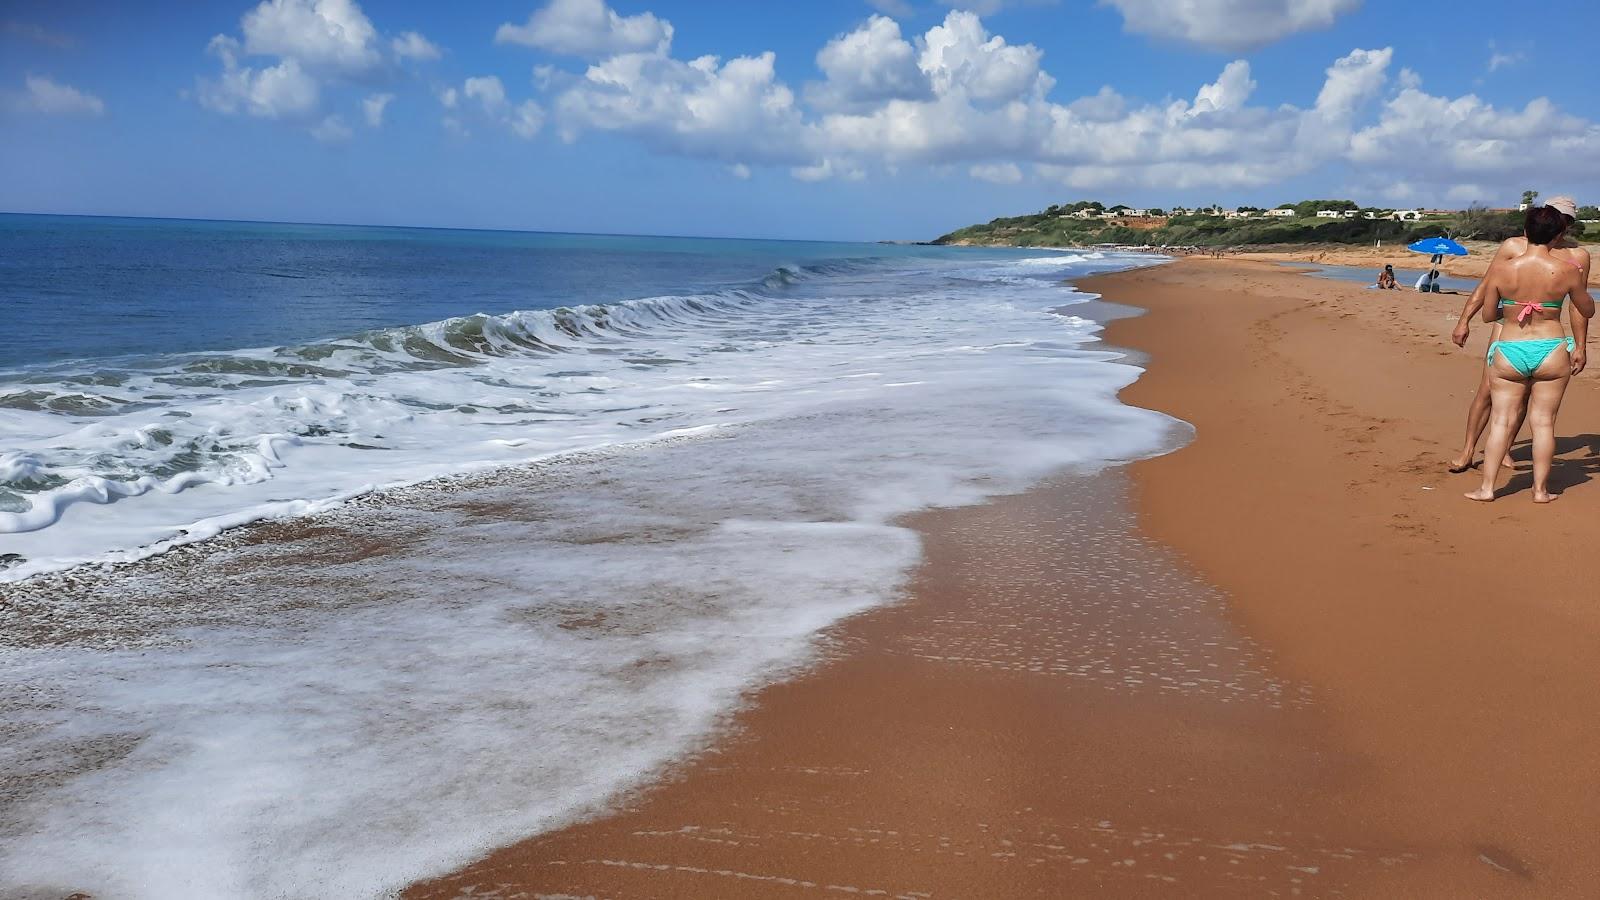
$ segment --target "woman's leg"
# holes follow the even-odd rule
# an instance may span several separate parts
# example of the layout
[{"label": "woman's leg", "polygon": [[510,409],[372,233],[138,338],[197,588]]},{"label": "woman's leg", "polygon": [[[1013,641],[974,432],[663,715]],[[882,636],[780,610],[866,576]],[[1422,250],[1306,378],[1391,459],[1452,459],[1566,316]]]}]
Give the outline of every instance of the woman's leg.
[{"label": "woman's leg", "polygon": [[[1536,376],[1556,376],[1539,378],[1532,383],[1528,409],[1528,417],[1533,433],[1533,499],[1535,503],[1549,503],[1557,497],[1548,490],[1549,475],[1552,468],[1555,449],[1555,420],[1570,377],[1570,363],[1565,350],[1558,350],[1547,359]],[[1559,356],[1559,369],[1553,368]]]},{"label": "woman's leg", "polygon": [[1523,379],[1507,366],[1510,377],[1500,371],[1500,366],[1491,366],[1489,435],[1485,453],[1481,484],[1479,488],[1465,494],[1466,498],[1482,501],[1493,501],[1495,493],[1495,483],[1504,458],[1514,437],[1514,430],[1521,416],[1528,391],[1528,382]]},{"label": "woman's leg", "polygon": [[[1462,449],[1448,465],[1451,472],[1461,472],[1471,467],[1476,454],[1476,449],[1490,418],[1491,401],[1492,365],[1485,364],[1480,382],[1467,411],[1465,442]],[[1514,464],[1508,453],[1501,460],[1500,465],[1509,467]],[[1521,416],[1512,435],[1512,443],[1521,429]]]}]

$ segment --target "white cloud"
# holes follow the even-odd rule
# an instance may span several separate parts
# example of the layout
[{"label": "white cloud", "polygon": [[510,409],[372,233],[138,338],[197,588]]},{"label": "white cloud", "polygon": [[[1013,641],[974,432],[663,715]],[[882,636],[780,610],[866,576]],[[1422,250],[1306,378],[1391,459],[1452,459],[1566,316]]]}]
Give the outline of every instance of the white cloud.
[{"label": "white cloud", "polygon": [[673,35],[672,24],[648,12],[626,17],[619,15],[601,0],[551,0],[546,6],[535,11],[524,25],[504,23],[496,30],[495,43],[513,43],[584,58],[598,58],[614,54],[648,51],[666,53]]},{"label": "white cloud", "polygon": [[741,180],[747,180],[751,178],[752,172],[749,166],[742,163],[737,163],[728,167],[729,173],[735,178]]},{"label": "white cloud", "polygon": [[466,98],[479,100],[487,114],[497,115],[503,112],[508,105],[503,84],[497,76],[484,76],[482,77],[470,77],[465,80],[462,92]]},{"label": "white cloud", "polygon": [[378,93],[367,96],[362,102],[363,112],[367,125],[376,129],[382,125],[386,109],[396,96],[391,93]]},{"label": "white cloud", "polygon": [[1298,32],[1329,27],[1339,15],[1355,11],[1361,4],[1361,0],[1100,0],[1101,4],[1115,7],[1123,15],[1126,30],[1159,38],[1195,44],[1214,50],[1237,52],[1258,48]]},{"label": "white cloud", "polygon": [[892,99],[921,99],[931,97],[932,87],[927,74],[919,68],[916,49],[902,38],[899,25],[885,16],[873,16],[855,31],[832,38],[817,55],[815,61],[827,80],[810,86],[807,92],[808,101],[819,108],[847,110],[868,107]]},{"label": "white cloud", "polygon": [[1193,113],[1218,112],[1240,109],[1255,89],[1256,83],[1251,77],[1249,64],[1242,60],[1236,60],[1227,65],[1216,82],[1204,85],[1198,90],[1193,106]]},{"label": "white cloud", "polygon": [[554,107],[563,137],[571,141],[587,129],[629,133],[666,152],[717,159],[727,162],[803,163],[808,156],[804,124],[792,91],[776,81],[772,52],[755,57],[737,57],[724,63],[711,55],[685,62],[652,53],[620,54],[589,67],[583,77],[559,94]]},{"label": "white cloud", "polygon": [[441,105],[448,109],[452,109],[456,108],[459,102],[459,93],[454,87],[445,87],[437,90],[437,96]]},{"label": "white cloud", "polygon": [[1356,131],[1349,140],[1349,158],[1363,169],[1402,178],[1417,185],[1439,189],[1470,181],[1506,192],[1518,190],[1520,185],[1563,179],[1589,179],[1600,166],[1600,124],[1562,112],[1548,99],[1538,98],[1517,109],[1500,109],[1471,94],[1455,98],[1431,95],[1417,85],[1405,87],[1385,103],[1374,124]]},{"label": "white cloud", "polygon": [[515,134],[525,139],[531,139],[536,136],[544,124],[545,116],[543,108],[533,100],[526,100],[516,106],[508,116],[506,120],[508,125]]},{"label": "white cloud", "polygon": [[335,114],[326,117],[309,131],[318,142],[333,144],[344,143],[352,139],[354,132],[341,116]]},{"label": "white cloud", "polygon": [[1030,89],[1041,94],[1054,82],[1039,69],[1043,52],[1031,44],[1008,45],[1003,37],[989,35],[978,16],[970,12],[952,11],[941,24],[930,29],[925,35],[919,64],[939,94],[946,95],[959,92],[980,103],[1000,103],[1015,99]]},{"label": "white cloud", "polygon": [[[777,75],[774,54],[682,60],[655,49],[609,55],[575,73],[543,67],[534,80],[550,93],[550,118],[565,141],[595,130],[631,136],[657,152],[718,161],[740,178],[753,166],[781,167],[800,180],[854,179],[908,165],[946,167],[997,183],[1019,183],[1026,172],[1086,191],[1122,188],[1212,190],[1276,184],[1329,167],[1351,165],[1361,182],[1442,196],[1456,185],[1471,184],[1477,196],[1528,180],[1534,167],[1584,180],[1600,165],[1600,126],[1537,99],[1522,109],[1496,109],[1473,97],[1429,97],[1409,69],[1392,74],[1393,49],[1356,49],[1326,66],[1320,88],[1304,102],[1266,105],[1255,99],[1256,76],[1245,59],[1221,64],[1216,78],[1172,99],[1138,100],[1105,86],[1089,96],[1057,100],[1039,48],[990,33],[976,15],[956,10],[920,35],[904,33],[894,21],[878,16],[827,42],[815,57],[822,79],[807,85],[803,103]],[[1314,4],[1247,3],[1227,8],[1286,12],[1295,23],[1316,22]],[[1320,8],[1331,16],[1339,2]]]},{"label": "white cloud", "polygon": [[974,165],[968,170],[971,177],[999,185],[1011,185],[1021,182],[1023,174],[1020,168],[1013,163],[991,163]]},{"label": "white cloud", "polygon": [[197,88],[197,99],[203,107],[226,114],[242,113],[261,118],[288,118],[306,115],[316,108],[319,98],[319,86],[293,58],[284,59],[276,65],[259,69],[239,64],[239,42],[219,34],[211,40],[208,50],[222,60],[223,71],[216,79],[200,79]]},{"label": "white cloud", "polygon": [[[515,105],[509,98],[503,84],[497,76],[481,76],[466,78],[459,95],[467,101],[477,101],[484,118],[508,129],[518,136],[528,140],[535,137],[542,128],[545,120],[545,110],[535,101],[529,99]],[[440,93],[441,102],[449,109],[457,106],[458,94],[454,89],[446,89]],[[447,128],[465,135],[458,119],[449,116],[446,120]]]},{"label": "white cloud", "polygon": [[381,56],[376,46],[377,32],[358,5],[351,0],[265,0],[245,15],[241,22],[245,52],[254,55],[273,55],[296,60],[305,66],[355,72],[368,70],[380,64]]},{"label": "white cloud", "polygon": [[14,98],[12,105],[23,111],[34,112],[50,115],[67,115],[100,116],[106,112],[105,104],[99,97],[45,76],[27,75],[24,81],[24,90]]},{"label": "white cloud", "polygon": [[437,60],[442,56],[442,52],[438,46],[416,31],[405,31],[391,40],[391,47],[393,52],[398,58],[422,61]]}]

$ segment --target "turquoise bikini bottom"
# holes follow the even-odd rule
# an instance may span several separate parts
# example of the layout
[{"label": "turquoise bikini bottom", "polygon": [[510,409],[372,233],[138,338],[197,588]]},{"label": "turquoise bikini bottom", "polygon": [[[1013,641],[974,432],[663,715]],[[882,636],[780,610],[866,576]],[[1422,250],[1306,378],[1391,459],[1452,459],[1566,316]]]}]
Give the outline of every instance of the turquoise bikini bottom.
[{"label": "turquoise bikini bottom", "polygon": [[1575,352],[1575,341],[1570,338],[1539,339],[1512,341],[1496,341],[1490,344],[1486,360],[1491,363],[1497,350],[1510,366],[1525,377],[1531,377],[1553,351],[1564,344],[1569,352]]}]

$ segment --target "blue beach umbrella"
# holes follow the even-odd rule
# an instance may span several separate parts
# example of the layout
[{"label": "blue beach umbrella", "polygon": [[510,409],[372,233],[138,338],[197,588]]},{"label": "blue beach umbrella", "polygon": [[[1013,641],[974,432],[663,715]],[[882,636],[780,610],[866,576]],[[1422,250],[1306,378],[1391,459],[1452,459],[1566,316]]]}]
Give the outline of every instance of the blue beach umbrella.
[{"label": "blue beach umbrella", "polygon": [[1431,255],[1449,255],[1462,256],[1469,255],[1469,251],[1457,242],[1443,237],[1438,237],[1419,240],[1409,245],[1407,249],[1413,252]]}]

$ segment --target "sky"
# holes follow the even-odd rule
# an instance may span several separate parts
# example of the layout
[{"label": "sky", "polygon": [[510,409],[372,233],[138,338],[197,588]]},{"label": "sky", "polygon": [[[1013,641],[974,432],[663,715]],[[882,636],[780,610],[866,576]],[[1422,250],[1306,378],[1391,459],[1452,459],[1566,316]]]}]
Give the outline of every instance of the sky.
[{"label": "sky", "polygon": [[1541,3],[1539,16],[1507,15],[1502,1],[1458,0],[1444,6],[1379,0],[828,0],[781,4],[728,0],[517,0],[447,4],[417,0],[199,0],[165,3],[0,0],[0,211],[622,233],[849,240],[928,239],[963,225],[1085,198],[1137,206],[1275,204],[1313,198],[1345,198],[1380,207],[1514,205],[1524,188],[1600,200],[1600,106],[1582,37],[1600,33],[1600,2]]}]

